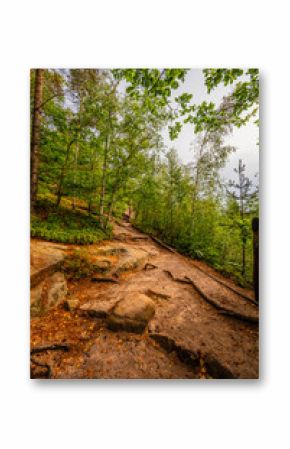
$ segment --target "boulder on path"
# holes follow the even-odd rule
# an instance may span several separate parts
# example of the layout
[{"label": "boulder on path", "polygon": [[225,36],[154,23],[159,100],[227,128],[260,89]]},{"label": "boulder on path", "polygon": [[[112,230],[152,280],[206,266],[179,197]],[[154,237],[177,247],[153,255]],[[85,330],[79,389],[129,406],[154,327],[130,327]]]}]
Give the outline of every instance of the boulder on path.
[{"label": "boulder on path", "polygon": [[148,323],[153,317],[155,313],[155,304],[149,297],[141,293],[132,292],[127,294],[124,299],[121,299],[114,307],[108,318],[108,325],[111,330],[122,330],[140,333],[143,332]]},{"label": "boulder on path", "polygon": [[123,257],[120,258],[114,271],[117,275],[118,275],[124,272],[133,271],[138,269],[142,269],[144,267],[148,260],[148,253],[142,249],[132,248],[131,248],[127,250],[127,256],[122,258]]},{"label": "boulder on path", "polygon": [[119,299],[116,298],[112,299],[97,299],[91,300],[81,306],[80,306],[79,310],[81,311],[86,315],[97,318],[106,318],[109,314],[111,310],[115,305],[118,301],[118,300]]}]

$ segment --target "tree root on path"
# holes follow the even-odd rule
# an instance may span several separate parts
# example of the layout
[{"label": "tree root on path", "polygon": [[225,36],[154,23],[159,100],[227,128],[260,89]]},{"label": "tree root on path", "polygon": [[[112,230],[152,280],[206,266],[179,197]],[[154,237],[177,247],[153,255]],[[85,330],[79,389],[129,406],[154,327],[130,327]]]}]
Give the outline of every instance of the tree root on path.
[{"label": "tree root on path", "polygon": [[162,247],[175,254],[178,254],[177,251],[176,251],[172,248],[166,244],[164,243],[160,240],[152,235],[150,235],[151,239]]},{"label": "tree root on path", "polygon": [[144,236],[133,236],[129,238],[131,239],[130,240],[134,241],[143,240],[148,241],[149,239],[148,237]]},{"label": "tree root on path", "polygon": [[150,263],[146,263],[144,267],[144,270],[151,270],[159,268],[155,265]]},{"label": "tree root on path", "polygon": [[[70,348],[69,345],[65,344],[54,344],[52,345],[46,345],[38,347],[32,348],[30,351],[30,361],[35,365],[46,370],[47,371],[43,374],[44,378],[51,378],[52,372],[51,368],[48,364],[37,361],[33,356],[33,354],[37,354],[51,350],[62,350],[68,352]],[[33,374],[31,369],[31,378],[34,378]]]},{"label": "tree root on path", "polygon": [[[45,368],[46,372],[43,373],[43,377],[46,378],[51,378],[51,374],[52,374],[51,368],[48,364],[44,364],[37,361],[31,356],[30,359],[31,362],[37,366],[41,368]],[[35,377],[31,368],[31,378],[39,378],[39,376]]]},{"label": "tree root on path", "polygon": [[214,280],[227,288],[245,299],[258,306],[258,302],[249,296],[244,293],[241,293],[240,291],[233,287],[229,285],[225,282],[213,275],[209,273],[193,263],[193,266],[197,269],[199,270],[206,275]]},{"label": "tree root on path", "polygon": [[144,293],[153,299],[169,300],[170,299],[170,295],[165,294],[154,290],[153,289],[149,289]]},{"label": "tree root on path", "polygon": [[191,285],[191,284],[190,280],[188,280],[185,278],[178,278],[174,277],[174,275],[168,270],[163,270],[172,280],[176,282],[183,283]]},{"label": "tree root on path", "polygon": [[107,277],[93,277],[92,279],[91,277],[91,282],[103,282],[114,283],[118,283],[120,282],[116,279]]},{"label": "tree root on path", "polygon": [[214,307],[218,310],[220,314],[232,317],[245,322],[253,323],[257,324],[260,320],[256,317],[248,316],[249,315],[244,315],[226,308],[217,303],[216,301],[205,294],[196,284],[192,279],[186,276],[183,278],[175,278],[173,274],[168,270],[162,270],[167,274],[168,274],[171,279],[176,282],[185,283],[193,286],[203,299]]},{"label": "tree root on path", "polygon": [[242,321],[253,323],[258,323],[259,321],[258,317],[256,317],[240,314],[242,313],[235,312],[222,306],[215,301],[215,300],[211,298],[207,295],[198,287],[194,281],[186,276],[185,278],[195,289],[201,296],[204,300],[213,306],[218,310],[220,314],[232,317]]},{"label": "tree root on path", "polygon": [[33,348],[29,351],[31,355],[47,351],[48,350],[62,350],[68,352],[70,348],[69,345],[65,344],[54,344],[50,345],[46,345],[38,347]]}]

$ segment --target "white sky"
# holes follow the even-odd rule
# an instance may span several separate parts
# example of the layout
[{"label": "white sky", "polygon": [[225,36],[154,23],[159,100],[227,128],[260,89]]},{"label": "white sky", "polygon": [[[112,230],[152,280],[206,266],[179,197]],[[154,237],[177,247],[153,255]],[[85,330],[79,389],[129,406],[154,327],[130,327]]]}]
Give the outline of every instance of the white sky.
[{"label": "white sky", "polygon": [[[246,174],[251,180],[259,170],[259,153],[257,144],[259,131],[257,126],[251,122],[241,128],[234,128],[233,133],[227,138],[226,143],[234,146],[238,149],[229,158],[225,168],[222,171],[222,175],[228,179],[234,179],[235,175],[232,169],[238,165],[238,159],[242,159],[246,166]],[[202,69],[191,69],[187,74],[184,82],[179,89],[173,91],[173,97],[178,96],[183,92],[187,92],[193,94],[192,102],[198,104],[204,101],[211,101],[219,105],[223,97],[231,92],[233,85],[224,87],[226,86],[221,85],[216,88],[208,95],[204,83],[204,79]],[[163,135],[165,145],[169,148],[174,147],[178,152],[179,157],[183,163],[188,163],[193,161],[193,151],[190,144],[195,139],[194,130],[194,125],[186,123],[183,127],[181,132],[176,140],[171,141],[168,134],[168,129],[164,130]]]}]

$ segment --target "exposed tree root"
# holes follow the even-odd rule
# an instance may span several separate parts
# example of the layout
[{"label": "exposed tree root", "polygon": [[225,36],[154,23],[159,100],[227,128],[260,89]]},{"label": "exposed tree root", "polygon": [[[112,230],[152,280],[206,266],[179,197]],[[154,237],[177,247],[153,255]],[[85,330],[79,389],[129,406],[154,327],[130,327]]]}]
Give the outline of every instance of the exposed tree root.
[{"label": "exposed tree root", "polygon": [[[198,266],[194,264],[193,265],[193,266],[211,278],[235,293],[254,304],[258,306],[258,302],[254,299],[244,293],[241,293],[240,291],[224,282],[218,278],[204,270]],[[150,234],[149,234],[152,240],[154,241],[162,247],[175,254],[179,254],[177,251],[154,236]],[[179,282],[184,282],[180,279],[173,279]],[[132,227],[138,229],[136,230],[140,230],[137,227],[133,226]]]},{"label": "exposed tree root", "polygon": [[176,251],[172,248],[154,236],[152,235],[150,235],[151,239],[162,247],[175,254],[177,254],[177,251]]},{"label": "exposed tree root", "polygon": [[[32,348],[30,351],[30,361],[35,365],[46,370],[43,374],[42,377],[47,378],[51,378],[52,372],[51,368],[48,364],[37,361],[33,356],[33,354],[37,354],[48,351],[53,350],[62,350],[68,352],[70,348],[69,349],[69,345],[65,344],[54,344],[52,345],[46,345],[38,347]],[[41,376],[34,376],[32,369],[31,370],[31,378],[38,378]]]},{"label": "exposed tree root", "polygon": [[244,315],[226,308],[217,303],[214,299],[211,298],[202,291],[196,284],[193,280],[187,277],[184,278],[195,288],[195,289],[201,296],[204,300],[216,308],[220,313],[220,314],[229,316],[237,319],[243,321],[253,323],[258,323],[259,319],[257,317],[247,316],[249,315]]},{"label": "exposed tree root", "polygon": [[33,348],[29,351],[31,355],[47,351],[48,350],[62,350],[68,352],[70,348],[69,345],[65,344],[54,344],[50,345],[46,345],[38,347]]},{"label": "exposed tree root", "polygon": [[[48,364],[44,364],[39,362],[35,360],[35,358],[31,356],[30,359],[32,363],[41,368],[43,368],[46,370],[43,374],[42,376],[45,378],[51,378],[51,373],[52,375],[51,368]],[[31,370],[31,378],[40,378],[40,376],[35,376],[32,369]]]},{"label": "exposed tree root", "polygon": [[153,289],[148,289],[147,291],[146,289],[146,294],[153,299],[169,300],[170,299],[170,295],[169,295],[152,290]]},{"label": "exposed tree root", "polygon": [[135,241],[143,240],[148,241],[148,237],[142,236],[134,236],[130,238],[130,240]]},{"label": "exposed tree root", "polygon": [[174,277],[174,275],[168,270],[163,270],[172,280],[176,282],[183,283],[191,285],[191,281],[189,279],[183,278],[178,278]]},{"label": "exposed tree root", "polygon": [[93,277],[92,279],[91,277],[91,282],[103,282],[114,283],[118,283],[120,282],[116,279],[107,277]]},{"label": "exposed tree root", "polygon": [[213,275],[204,270],[198,266],[194,264],[193,265],[194,267],[199,270],[206,275],[214,280],[227,288],[245,299],[258,306],[258,302],[256,301],[252,298],[244,293],[241,293],[240,291],[233,287],[229,285],[225,282]]},{"label": "exposed tree root", "polygon": [[144,267],[144,270],[151,270],[159,268],[155,265],[150,263],[146,263]]},{"label": "exposed tree root", "polygon": [[199,288],[193,280],[186,276],[183,278],[177,278],[168,270],[164,270],[164,271],[172,280],[176,282],[185,283],[193,286],[198,293],[200,294],[203,299],[214,307],[218,310],[220,314],[229,316],[238,319],[242,321],[253,323],[258,323],[259,319],[255,317],[247,316],[249,315],[244,315],[226,308],[217,303],[216,301],[204,293],[204,291]]}]

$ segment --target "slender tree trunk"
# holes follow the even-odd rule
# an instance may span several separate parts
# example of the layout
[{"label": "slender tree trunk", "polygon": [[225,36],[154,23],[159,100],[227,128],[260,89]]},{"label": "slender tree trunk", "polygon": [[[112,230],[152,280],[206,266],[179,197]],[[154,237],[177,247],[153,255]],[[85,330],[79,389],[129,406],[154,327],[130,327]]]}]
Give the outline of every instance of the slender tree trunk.
[{"label": "slender tree trunk", "polygon": [[96,179],[95,172],[95,167],[97,160],[97,150],[96,148],[92,155],[91,162],[91,190],[89,199],[88,204],[88,211],[90,215],[92,212],[92,208],[93,200],[96,195],[96,188],[97,190],[96,184],[95,177]]},{"label": "slender tree trunk", "polygon": [[104,155],[103,165],[102,172],[101,192],[100,197],[100,204],[99,208],[100,220],[103,221],[104,205],[104,201],[106,189],[106,182],[107,162],[108,155],[109,141],[109,137],[107,134],[105,142]]},{"label": "slender tree trunk", "polygon": [[118,188],[119,187],[115,187],[112,194],[111,200],[109,206],[109,208],[107,218],[105,226],[105,229],[107,229],[107,227],[111,219],[112,214],[113,210],[114,202],[115,204],[115,199]]},{"label": "slender tree trunk", "polygon": [[255,298],[258,303],[259,299],[259,218],[255,217],[252,221],[253,239],[253,280],[254,284]]},{"label": "slender tree trunk", "polygon": [[74,162],[74,167],[73,186],[73,198],[72,207],[74,211],[76,207],[76,190],[77,172],[78,159],[79,149],[79,138],[76,143],[75,149]]},{"label": "slender tree trunk", "polygon": [[196,202],[198,198],[199,191],[200,177],[200,168],[201,170],[200,163],[202,156],[203,158],[204,149],[206,142],[206,133],[202,141],[201,145],[199,149],[199,153],[198,158],[196,164],[196,175],[194,185],[194,189],[192,201],[192,210],[191,212],[192,216],[192,220],[194,220],[196,204]]},{"label": "slender tree trunk", "polygon": [[173,236],[173,195],[172,190],[173,192],[173,186],[172,179],[171,177],[170,186],[170,241],[172,244]]},{"label": "slender tree trunk", "polygon": [[245,245],[246,245],[244,241],[243,240],[242,249],[242,275],[244,278],[245,274],[246,261],[245,254],[245,249],[246,251]]},{"label": "slender tree trunk", "polygon": [[34,105],[32,120],[31,148],[31,171],[30,175],[31,179],[31,210],[34,211],[37,196],[38,182],[39,160],[40,149],[41,129],[41,108],[43,96],[44,74],[44,69],[36,69],[35,78]]},{"label": "slender tree trunk", "polygon": [[71,147],[74,141],[73,139],[72,141],[70,141],[67,147],[66,158],[61,170],[60,177],[57,190],[57,198],[56,207],[58,208],[60,204],[62,196],[62,192],[63,182],[68,161]]},{"label": "slender tree trunk", "polygon": [[80,95],[79,112],[78,124],[79,122],[79,128],[76,145],[75,150],[74,169],[73,186],[73,202],[72,207],[74,211],[76,207],[76,193],[77,171],[78,163],[79,149],[79,145],[81,126],[81,122],[83,110],[83,94],[81,91]]}]

